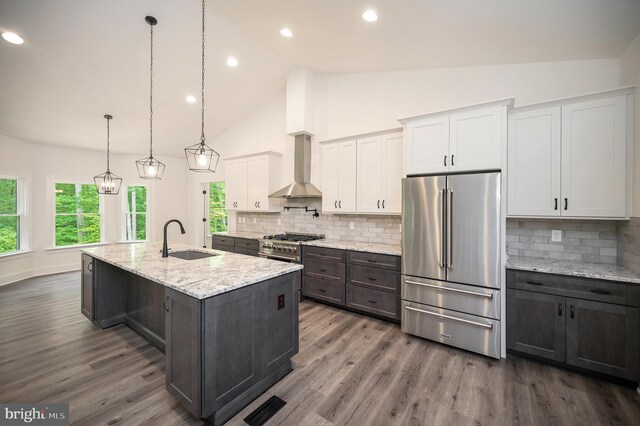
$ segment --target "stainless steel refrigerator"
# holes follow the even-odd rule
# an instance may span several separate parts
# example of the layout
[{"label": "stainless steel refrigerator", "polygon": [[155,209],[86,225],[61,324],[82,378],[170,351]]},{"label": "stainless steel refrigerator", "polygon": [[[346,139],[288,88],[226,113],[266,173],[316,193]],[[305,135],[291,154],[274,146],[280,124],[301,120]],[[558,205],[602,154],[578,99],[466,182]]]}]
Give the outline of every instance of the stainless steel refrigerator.
[{"label": "stainless steel refrigerator", "polygon": [[493,357],[500,358],[500,334],[501,240],[500,172],[412,177],[403,179],[402,246],[402,330],[408,333]]}]

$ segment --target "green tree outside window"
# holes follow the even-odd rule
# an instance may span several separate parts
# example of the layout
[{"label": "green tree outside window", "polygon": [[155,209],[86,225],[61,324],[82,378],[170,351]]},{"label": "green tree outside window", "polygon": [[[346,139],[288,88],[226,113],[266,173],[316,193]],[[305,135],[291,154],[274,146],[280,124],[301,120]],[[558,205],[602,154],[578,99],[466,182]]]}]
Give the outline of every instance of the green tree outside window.
[{"label": "green tree outside window", "polygon": [[228,227],[228,213],[225,206],[225,194],[226,196],[225,182],[211,182],[209,190],[209,203],[210,225],[210,233],[227,231]]},{"label": "green tree outside window", "polygon": [[101,241],[101,226],[99,197],[94,184],[55,183],[55,245],[58,247],[82,244],[96,243]]},{"label": "green tree outside window", "polygon": [[147,236],[146,231],[147,203],[147,188],[144,186],[127,186],[127,202],[126,225],[126,240],[133,241],[146,240]]},{"label": "green tree outside window", "polygon": [[15,179],[0,179],[0,253],[6,253],[20,250],[20,217],[18,214],[18,181]]}]

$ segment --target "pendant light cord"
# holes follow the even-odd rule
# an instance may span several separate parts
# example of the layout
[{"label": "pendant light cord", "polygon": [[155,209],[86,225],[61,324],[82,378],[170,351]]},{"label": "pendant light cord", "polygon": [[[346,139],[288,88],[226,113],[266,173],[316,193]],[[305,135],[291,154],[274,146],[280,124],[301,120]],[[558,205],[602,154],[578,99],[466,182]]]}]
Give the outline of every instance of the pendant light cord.
[{"label": "pendant light cord", "polygon": [[111,172],[110,171],[110,118],[107,118],[107,173]]},{"label": "pendant light cord", "polygon": [[204,110],[205,106],[205,0],[202,0],[202,66],[201,97],[201,144],[204,144],[205,140],[205,134],[204,130],[205,122],[205,114]]},{"label": "pendant light cord", "polygon": [[150,158],[153,158],[153,23],[150,26],[150,106]]}]

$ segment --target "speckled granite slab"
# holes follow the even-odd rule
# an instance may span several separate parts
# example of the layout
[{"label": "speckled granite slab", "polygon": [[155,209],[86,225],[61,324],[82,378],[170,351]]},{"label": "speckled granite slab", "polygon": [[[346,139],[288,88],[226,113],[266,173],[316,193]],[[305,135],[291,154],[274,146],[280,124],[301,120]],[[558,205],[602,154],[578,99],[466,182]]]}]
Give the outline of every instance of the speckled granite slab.
[{"label": "speckled granite slab", "polygon": [[507,269],[531,271],[590,278],[631,283],[640,284],[640,277],[626,269],[615,265],[574,262],[557,260],[510,257],[506,265]]},{"label": "speckled granite slab", "polygon": [[302,265],[272,260],[215,250],[191,247],[183,244],[170,244],[173,252],[189,250],[214,254],[217,256],[194,260],[187,260],[171,257],[161,258],[162,243],[140,243],[138,244],[122,244],[85,248],[82,252],[133,273],[196,298],[203,299],[289,273],[303,269]]},{"label": "speckled granite slab", "polygon": [[252,232],[244,231],[228,231],[224,232],[216,232],[211,235],[215,235],[226,236],[236,238],[257,239],[261,239],[266,235],[263,233]]},{"label": "speckled granite slab", "polygon": [[393,244],[379,244],[359,242],[353,242],[334,240],[323,239],[319,240],[311,241],[303,243],[305,245],[312,246],[333,248],[347,250],[366,252],[399,256],[401,256],[401,246]]}]

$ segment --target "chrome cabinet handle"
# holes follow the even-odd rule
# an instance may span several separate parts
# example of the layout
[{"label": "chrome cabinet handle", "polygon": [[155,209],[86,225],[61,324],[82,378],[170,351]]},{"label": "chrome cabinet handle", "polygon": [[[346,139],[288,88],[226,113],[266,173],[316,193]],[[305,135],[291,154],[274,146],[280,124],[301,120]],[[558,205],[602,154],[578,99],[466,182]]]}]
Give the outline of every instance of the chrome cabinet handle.
[{"label": "chrome cabinet handle", "polygon": [[480,293],[454,288],[445,287],[424,283],[409,280],[405,280],[406,283],[416,285],[423,286],[440,290],[455,292],[460,293],[467,294],[480,297],[484,297],[489,299],[493,299],[493,293]]},{"label": "chrome cabinet handle", "polygon": [[447,189],[448,194],[447,207],[448,213],[447,228],[448,232],[447,239],[448,250],[447,257],[447,269],[453,269],[452,248],[452,230],[453,208],[453,189]]},{"label": "chrome cabinet handle", "polygon": [[489,329],[493,328],[493,324],[488,324],[480,323],[459,318],[454,317],[447,315],[436,313],[415,308],[408,306],[404,307],[408,310],[414,311],[434,316],[445,319],[453,320],[456,321]]}]

